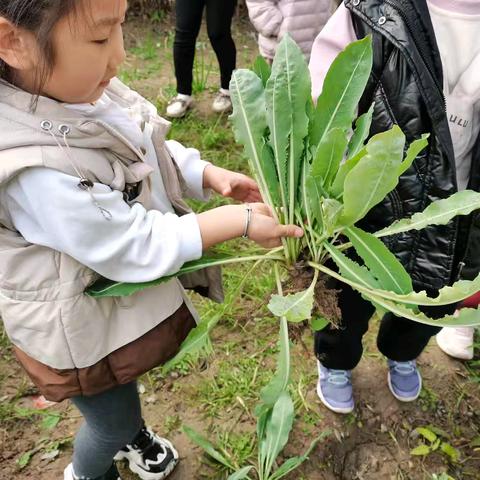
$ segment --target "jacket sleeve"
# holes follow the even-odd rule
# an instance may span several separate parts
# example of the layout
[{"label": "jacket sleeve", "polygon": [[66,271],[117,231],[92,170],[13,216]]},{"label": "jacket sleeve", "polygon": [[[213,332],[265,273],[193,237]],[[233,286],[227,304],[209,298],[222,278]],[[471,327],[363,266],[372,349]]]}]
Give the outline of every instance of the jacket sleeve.
[{"label": "jacket sleeve", "polygon": [[5,188],[3,197],[14,226],[28,242],[50,248],[64,253],[107,278],[115,281],[130,282],[142,282],[149,281],[177,272],[184,262],[200,258],[202,254],[202,241],[196,214],[191,214],[180,217],[172,213],[162,213],[157,210],[146,210],[141,204],[127,205],[121,192],[111,190],[108,186],[96,183],[91,190],[96,202],[111,214],[111,220],[106,220],[88,192],[78,188],[78,178],[47,168],[40,167],[29,169],[21,173]]},{"label": "jacket sleeve", "polygon": [[250,19],[257,31],[263,36],[268,37],[277,36],[283,21],[283,16],[277,5],[278,2],[274,0],[248,0],[246,1]]},{"label": "jacket sleeve", "polygon": [[211,191],[203,188],[203,174],[205,169],[210,163],[201,159],[199,151],[193,148],[187,148],[178,142],[173,140],[169,140],[165,142],[180,170],[185,180],[188,189],[186,193],[189,198],[206,201],[209,199]]},{"label": "jacket sleeve", "polygon": [[327,73],[336,56],[352,42],[357,40],[352,21],[351,14],[342,2],[315,40],[312,49],[309,66],[312,82],[312,96],[316,102],[323,88],[323,84]]}]

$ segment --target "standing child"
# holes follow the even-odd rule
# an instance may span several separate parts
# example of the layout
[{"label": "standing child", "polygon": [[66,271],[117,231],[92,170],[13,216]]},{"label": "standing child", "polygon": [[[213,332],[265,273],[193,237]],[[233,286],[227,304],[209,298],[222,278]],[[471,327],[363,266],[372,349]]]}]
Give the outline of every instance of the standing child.
[{"label": "standing child", "polygon": [[315,38],[325,25],[332,12],[332,0],[246,0],[250,18],[259,35],[258,41],[260,53],[270,64],[273,60],[278,43],[285,34],[289,33],[299,46],[308,60],[310,56],[312,45]]},{"label": "standing child", "polygon": [[[146,480],[161,480],[169,475],[179,460],[173,445],[155,434],[144,425],[136,383],[137,377],[172,357],[195,324],[194,311],[177,279],[126,298],[92,298],[83,293],[100,275],[121,282],[146,282],[178,271],[184,262],[198,258],[212,245],[244,235],[264,246],[278,245],[280,237],[303,235],[299,227],[277,225],[265,204],[223,206],[197,215],[188,211],[181,195],[204,199],[210,189],[244,202],[261,200],[255,182],[245,176],[216,167],[200,160],[199,152],[165,139],[169,124],[158,117],[154,106],[114,78],[125,55],[121,30],[127,6],[127,0],[0,0],[0,295],[0,313],[18,359],[43,395],[54,402],[70,398],[86,419],[75,439],[73,462],[65,470],[64,479],[119,479],[113,459],[127,459],[131,470]],[[222,293],[215,275],[208,275],[211,281],[202,283],[216,299]]]},{"label": "standing child", "polygon": [[[320,94],[325,74],[336,55],[351,42],[369,35],[373,37],[373,70],[359,107],[359,114],[366,112],[371,104],[375,105],[371,134],[386,130],[398,123],[406,135],[408,143],[426,133],[430,134],[428,147],[401,178],[398,187],[369,213],[364,225],[372,231],[379,230],[397,220],[423,210],[427,205],[465,188],[480,190],[480,43],[477,38],[480,28],[480,3],[476,0],[345,0],[315,41],[310,64],[314,98]],[[433,226],[421,231],[408,232],[388,239],[388,246],[410,272],[416,290],[426,290],[432,294],[462,276],[471,278],[480,271],[480,215],[474,214],[454,221],[445,226]],[[349,288],[342,287],[340,302],[343,317],[340,329],[330,328],[316,334],[315,345],[319,371],[318,394],[323,403],[332,410],[343,413],[350,412],[354,407],[351,378],[351,372],[362,356],[362,338],[375,309]],[[402,401],[414,401],[421,392],[421,378],[415,360],[439,329],[386,314],[381,322],[377,347],[388,359],[388,384],[393,396]],[[432,309],[428,314],[440,316],[454,311],[455,305]]]}]

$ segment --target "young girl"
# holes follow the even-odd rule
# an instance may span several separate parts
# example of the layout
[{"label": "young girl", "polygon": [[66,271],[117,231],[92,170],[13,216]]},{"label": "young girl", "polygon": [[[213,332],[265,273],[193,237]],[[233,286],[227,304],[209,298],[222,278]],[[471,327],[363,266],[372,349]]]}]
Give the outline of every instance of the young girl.
[{"label": "young girl", "polygon": [[[158,117],[153,106],[114,78],[124,58],[122,27],[127,6],[125,0],[0,0],[0,313],[19,360],[44,396],[57,402],[70,397],[86,419],[75,440],[73,462],[65,470],[65,479],[119,479],[113,459],[127,459],[131,470],[146,480],[163,479],[174,469],[179,457],[172,445],[144,426],[135,380],[140,375],[172,357],[195,324],[193,310],[177,279],[126,298],[92,298],[83,293],[100,275],[121,282],[145,282],[176,272],[184,262],[198,258],[212,245],[244,235],[264,246],[277,245],[282,236],[302,236],[299,227],[278,225],[263,203],[224,206],[198,215],[189,212],[181,195],[206,199],[209,189],[242,201],[260,201],[257,185],[250,178],[202,162],[197,151],[165,139],[169,124]],[[191,286],[200,286],[214,298],[222,297],[217,272],[208,271],[200,284],[187,280]]]},{"label": "young girl", "polygon": [[316,36],[320,32],[330,16],[332,11],[332,0],[246,0],[249,16],[259,35],[259,47],[260,53],[270,64],[273,60],[279,40],[288,32],[299,45],[307,59],[309,58],[313,42]]},{"label": "young girl", "polygon": [[[373,70],[359,107],[359,115],[367,111],[371,104],[375,105],[371,134],[386,130],[397,123],[406,134],[408,143],[426,133],[430,134],[428,147],[401,178],[398,187],[379,205],[372,210],[363,225],[374,232],[403,217],[408,217],[424,208],[433,201],[445,198],[464,188],[480,190],[480,43],[477,36],[480,31],[480,2],[476,0],[345,0],[315,41],[310,64],[314,98],[320,94],[327,69],[337,54],[350,42],[368,35],[373,37]],[[432,293],[462,277],[473,278],[480,269],[480,215],[474,214],[454,221],[445,226],[433,226],[421,231],[408,232],[388,239],[388,245],[412,275],[415,290],[426,290]],[[317,334],[315,344],[319,370],[318,394],[324,405],[337,412],[350,412],[354,406],[350,371],[359,363],[362,353],[362,338],[374,309],[351,289],[342,288],[340,303],[343,318],[341,328],[322,331]],[[415,360],[438,329],[386,314],[382,321],[378,337],[378,348],[388,359],[388,383],[393,396],[402,401],[415,401],[421,390],[421,379]],[[427,312],[431,315],[442,316],[455,310],[455,304]],[[471,341],[474,332],[469,330]]]}]

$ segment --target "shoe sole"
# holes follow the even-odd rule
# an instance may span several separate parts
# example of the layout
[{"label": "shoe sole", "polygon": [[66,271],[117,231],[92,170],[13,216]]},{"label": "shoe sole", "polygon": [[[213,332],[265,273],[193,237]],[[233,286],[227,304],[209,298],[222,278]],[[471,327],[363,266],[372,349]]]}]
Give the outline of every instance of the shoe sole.
[{"label": "shoe sole", "polygon": [[354,410],[354,406],[350,407],[335,407],[329,404],[325,399],[321,390],[320,382],[318,382],[317,385],[317,394],[322,403],[330,410],[336,413],[344,414],[348,414],[352,412]]},{"label": "shoe sole", "polygon": [[128,461],[129,469],[134,473],[138,475],[140,479],[145,480],[163,480],[169,476],[175,469],[179,462],[179,454],[173,446],[168,440],[164,439],[163,440],[169,447],[172,450],[174,457],[173,461],[169,464],[164,472],[155,474],[147,472],[139,467],[136,463],[128,458],[128,455],[122,452],[117,453],[114,458],[115,461],[121,461],[126,460]]},{"label": "shoe sole", "polygon": [[232,107],[225,109],[218,110],[212,107],[212,111],[215,113],[221,114],[224,113],[232,113],[233,110]]},{"label": "shoe sole", "polygon": [[388,385],[391,392],[394,397],[398,400],[405,403],[412,402],[418,399],[421,393],[423,383],[421,375],[420,377],[420,383],[418,392],[416,396],[410,397],[401,397],[396,394],[393,388],[391,381],[391,375],[389,371],[388,376]]}]

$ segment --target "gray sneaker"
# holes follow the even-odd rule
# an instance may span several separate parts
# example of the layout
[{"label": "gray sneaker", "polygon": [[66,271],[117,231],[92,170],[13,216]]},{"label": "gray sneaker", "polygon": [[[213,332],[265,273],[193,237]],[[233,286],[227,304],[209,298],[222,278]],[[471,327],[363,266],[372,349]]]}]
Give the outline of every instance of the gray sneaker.
[{"label": "gray sneaker", "polygon": [[351,380],[351,371],[345,370],[329,369],[325,367],[317,360],[319,378],[317,386],[317,393],[320,399],[325,406],[334,412],[346,414],[352,412],[354,408],[353,390]]},{"label": "gray sneaker", "polygon": [[388,375],[388,383],[390,390],[395,398],[403,402],[411,402],[415,400],[419,397],[422,387],[422,378],[417,368],[415,360],[404,362],[399,362],[388,359],[389,372]]}]

